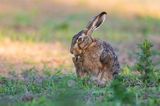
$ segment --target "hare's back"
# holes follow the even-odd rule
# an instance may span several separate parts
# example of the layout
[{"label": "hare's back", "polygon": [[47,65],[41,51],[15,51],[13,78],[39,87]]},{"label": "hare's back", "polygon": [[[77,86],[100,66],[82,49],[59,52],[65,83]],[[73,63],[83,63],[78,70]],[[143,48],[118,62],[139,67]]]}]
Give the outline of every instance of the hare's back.
[{"label": "hare's back", "polygon": [[109,55],[112,62],[112,67],[113,75],[118,74],[120,70],[120,66],[117,55],[116,54],[112,46],[108,43],[104,41],[102,41],[103,49],[101,56],[101,60],[104,61],[105,61],[106,58],[102,58],[106,55]]}]

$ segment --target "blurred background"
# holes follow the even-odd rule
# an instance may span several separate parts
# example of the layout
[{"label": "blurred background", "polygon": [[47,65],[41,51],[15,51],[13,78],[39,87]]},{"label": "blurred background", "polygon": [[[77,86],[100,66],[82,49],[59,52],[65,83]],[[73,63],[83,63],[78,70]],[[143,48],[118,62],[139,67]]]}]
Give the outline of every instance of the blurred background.
[{"label": "blurred background", "polygon": [[160,0],[94,0],[0,0],[0,75],[6,75],[10,72],[15,71],[16,73],[20,73],[26,69],[34,67],[40,71],[45,67],[51,68],[53,70],[61,69],[64,73],[69,72],[73,72],[74,68],[69,51],[70,46],[72,37],[86,26],[89,20],[100,12],[105,10],[108,14],[106,22],[93,34],[94,37],[105,40],[110,43],[114,48],[119,57],[120,63],[127,65],[133,65],[135,62],[135,54],[137,46],[143,39],[150,39],[154,43],[154,47],[160,50]]}]

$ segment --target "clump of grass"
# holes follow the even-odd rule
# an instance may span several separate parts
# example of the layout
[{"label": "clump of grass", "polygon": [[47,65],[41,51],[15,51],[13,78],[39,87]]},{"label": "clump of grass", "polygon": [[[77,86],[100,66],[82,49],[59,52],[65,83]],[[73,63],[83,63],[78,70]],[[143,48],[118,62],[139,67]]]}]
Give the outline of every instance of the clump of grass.
[{"label": "clump of grass", "polygon": [[114,80],[111,86],[113,90],[113,96],[114,98],[113,99],[118,102],[122,104],[134,104],[135,102],[135,96],[134,92],[130,91],[125,87],[124,83],[122,83],[122,82],[118,80]]},{"label": "clump of grass", "polygon": [[140,45],[139,43],[139,47],[140,49],[138,53],[137,52],[138,60],[138,61],[136,65],[137,70],[141,73],[143,82],[146,84],[150,83],[154,83],[155,81],[155,77],[154,73],[155,71],[155,67],[152,60],[153,55],[153,51],[152,49],[153,45],[150,41],[146,40],[144,40]]}]

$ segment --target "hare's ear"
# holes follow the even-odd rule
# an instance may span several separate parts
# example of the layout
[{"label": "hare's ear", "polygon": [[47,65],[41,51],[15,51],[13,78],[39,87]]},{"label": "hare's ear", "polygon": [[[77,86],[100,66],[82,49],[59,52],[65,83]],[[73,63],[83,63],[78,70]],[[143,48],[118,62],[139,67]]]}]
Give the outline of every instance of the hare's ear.
[{"label": "hare's ear", "polygon": [[107,13],[105,12],[101,12],[101,13],[93,18],[94,19],[90,21],[87,27],[86,26],[87,32],[86,30],[87,35],[89,35],[101,25],[105,20]]}]

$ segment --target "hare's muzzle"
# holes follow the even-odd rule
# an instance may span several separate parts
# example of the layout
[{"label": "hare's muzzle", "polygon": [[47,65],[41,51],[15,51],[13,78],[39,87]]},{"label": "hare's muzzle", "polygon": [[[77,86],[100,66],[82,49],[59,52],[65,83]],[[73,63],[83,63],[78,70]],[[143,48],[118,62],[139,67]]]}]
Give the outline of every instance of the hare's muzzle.
[{"label": "hare's muzzle", "polygon": [[73,48],[70,48],[70,53],[73,54]]}]

